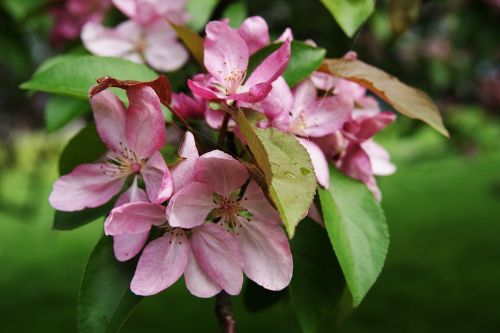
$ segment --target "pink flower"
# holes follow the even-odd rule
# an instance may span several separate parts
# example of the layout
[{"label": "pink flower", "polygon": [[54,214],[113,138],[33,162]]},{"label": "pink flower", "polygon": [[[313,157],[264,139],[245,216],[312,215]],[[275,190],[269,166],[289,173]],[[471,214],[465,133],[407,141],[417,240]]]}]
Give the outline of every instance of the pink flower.
[{"label": "pink flower", "polygon": [[73,40],[78,37],[84,24],[88,22],[98,22],[102,21],[104,15],[111,5],[110,0],[68,0],[60,7],[51,8],[49,11],[54,20],[54,25],[51,34],[51,40],[54,45],[57,45],[67,40]]},{"label": "pink flower", "polygon": [[159,150],[163,147],[165,139],[165,126],[159,100],[153,89],[147,86],[138,86],[127,89],[129,104],[127,110],[117,97],[108,91],[103,91],[96,95],[90,100],[98,133],[109,150],[104,161],[96,163],[77,166],[72,172],[59,178],[55,183],[49,201],[54,208],[63,211],[75,211],[99,206],[107,202],[121,190],[127,177],[131,175],[140,175],[145,183],[148,197],[150,201],[160,203],[169,198],[173,190],[172,178]]},{"label": "pink flower", "polygon": [[[236,30],[246,43],[251,56],[252,55],[261,49],[267,46],[271,43],[270,40],[269,30],[268,26],[266,22],[262,17],[258,16],[253,16],[244,20],[240,27]],[[288,40],[293,40],[293,35],[291,30],[288,27],[283,33],[275,42],[285,42]]]},{"label": "pink flower", "polygon": [[207,24],[205,42],[204,63],[210,75],[203,82],[199,80],[188,80],[188,84],[195,95],[207,100],[214,100],[237,101],[249,103],[254,103],[263,100],[272,88],[272,84],[281,74],[285,69],[290,58],[290,40],[285,41],[281,47],[265,59],[252,73],[249,78],[245,80],[247,72],[250,50],[245,41],[236,30],[232,29],[226,21],[213,21]]},{"label": "pink flower", "polygon": [[194,119],[199,118],[203,118],[206,110],[208,106],[206,101],[201,99],[196,96],[194,98],[190,96],[183,93],[173,94],[172,95],[172,106],[182,117]]},{"label": "pink flower", "polygon": [[182,24],[186,21],[188,17],[186,9],[186,0],[112,0],[114,5],[128,17],[138,23],[145,26],[160,20],[167,19],[178,24]]},{"label": "pink flower", "polygon": [[268,119],[268,124],[261,124],[265,126],[271,126],[298,136],[299,141],[307,150],[313,163],[318,181],[323,187],[328,188],[329,184],[329,173],[327,160],[321,150],[311,139],[331,134],[339,131],[350,117],[353,109],[353,101],[347,96],[343,95],[318,98],[316,89],[310,80],[306,80],[295,87],[292,91],[281,77],[273,83],[273,88],[265,100],[261,102],[257,109],[264,113]]},{"label": "pink flower", "polygon": [[178,69],[184,65],[188,59],[188,53],[182,44],[177,41],[177,36],[168,23],[162,20],[156,21],[156,23],[143,26],[132,20],[123,22],[114,28],[109,28],[105,27],[99,23],[93,22],[87,23],[83,28],[81,36],[83,42],[85,46],[91,53],[101,56],[106,56],[121,57],[137,63],[146,63],[158,71],[173,71]]},{"label": "pink flower", "polygon": [[281,290],[289,284],[292,272],[292,260],[287,238],[279,225],[280,221],[276,211],[272,208],[255,182],[248,183],[248,173],[245,167],[230,156],[220,151],[213,151],[199,157],[191,134],[187,133],[179,152],[182,159],[172,171],[176,191],[166,208],[160,204],[135,202],[115,208],[106,220],[105,231],[107,235],[138,235],[149,231],[153,225],[165,229],[165,235],[147,244],[140,258],[131,286],[133,292],[140,295],[151,295],[166,289],[183,275],[187,286],[191,293],[200,297],[210,297],[223,290],[232,295],[240,293],[243,281],[243,272],[251,279],[271,290]]}]

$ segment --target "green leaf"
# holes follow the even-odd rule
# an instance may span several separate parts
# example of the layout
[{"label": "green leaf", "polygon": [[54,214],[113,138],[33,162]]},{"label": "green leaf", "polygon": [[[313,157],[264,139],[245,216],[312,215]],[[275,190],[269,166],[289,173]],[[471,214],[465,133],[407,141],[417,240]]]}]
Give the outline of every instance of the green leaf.
[{"label": "green leaf", "polygon": [[227,6],[222,14],[222,19],[226,18],[229,19],[229,25],[233,28],[238,28],[248,16],[247,9],[245,2],[241,0],[230,4]]},{"label": "green leaf", "polygon": [[110,201],[104,205],[95,208],[85,209],[84,210],[71,212],[55,211],[53,225],[53,229],[58,230],[73,230],[80,227],[92,222],[96,220],[110,212],[113,209],[117,196]]},{"label": "green leaf", "polygon": [[[287,67],[282,76],[291,88],[307,77],[319,67],[323,61],[326,53],[326,50],[322,48],[314,47],[303,42],[296,41],[292,41],[291,46],[291,57]],[[248,71],[249,75],[263,60],[273,52],[278,49],[281,44],[273,44],[259,51],[250,58]]]},{"label": "green leaf", "polygon": [[291,242],[292,251],[294,260],[294,274],[289,287],[293,306],[299,323],[304,333],[333,332],[332,327],[337,319],[343,306],[342,302],[345,291],[345,282],[337,260],[332,250],[326,231],[312,220],[306,219],[299,226],[295,237]]},{"label": "green leaf", "polygon": [[[21,89],[34,90],[76,97],[82,99],[88,99],[88,91],[90,87],[96,83],[96,79],[106,76],[110,76],[119,79],[126,80],[149,81],[153,80],[157,78],[157,74],[146,66],[141,64],[137,64],[121,58],[103,57],[85,55],[83,56],[72,56],[61,58],[51,64],[43,70],[36,72],[32,78],[21,85]],[[124,91],[120,91],[119,97],[126,100]]]},{"label": "green leaf", "polygon": [[130,313],[136,305],[142,298],[133,294],[130,290],[130,284],[135,268],[136,260],[124,263],[119,262],[115,259],[113,251],[113,242],[111,237],[103,236],[98,243],[91,254],[84,272],[78,300],[77,323],[77,328],[79,333],[111,333],[118,332]]},{"label": "green leaf", "polygon": [[98,134],[94,123],[90,123],[75,136],[71,139],[62,152],[59,162],[59,171],[61,175],[69,173],[77,166],[81,164],[94,162],[102,156],[107,150],[106,146],[102,142]]},{"label": "green leaf", "polygon": [[343,272],[352,296],[354,306],[358,306],[364,297],[375,282],[383,267],[389,244],[389,234],[384,213],[379,204],[365,185],[340,173],[335,168],[330,167],[330,190],[318,189],[325,226]]},{"label": "green leaf", "polygon": [[352,37],[358,28],[364,23],[374,10],[374,0],[320,0],[327,9],[328,9],[344,32],[350,37]]},{"label": "green leaf", "polygon": [[82,101],[82,100],[64,96],[54,95],[56,96],[51,96],[45,108],[45,127],[48,132],[53,132],[63,127],[72,120],[83,114],[89,110],[89,105],[87,101]]},{"label": "green leaf", "polygon": [[187,4],[187,10],[190,16],[188,23],[191,29],[195,31],[199,31],[203,29],[210,18],[215,8],[221,0],[189,0]]},{"label": "green leaf", "polygon": [[344,59],[327,59],[319,70],[330,74],[334,76],[346,79],[357,83],[365,87],[385,101],[394,107],[397,111],[410,118],[422,120],[444,136],[449,137],[449,134],[445,127],[437,106],[433,102],[428,95],[421,91],[403,83],[391,75],[375,67],[358,60],[350,60]]},{"label": "green leaf", "polygon": [[277,209],[286,228],[290,239],[294,234],[295,228],[300,221],[307,213],[315,194],[316,186],[316,179],[313,167],[309,155],[305,149],[293,135],[281,132],[273,128],[261,129],[251,125],[242,110],[238,110],[236,120],[258,165],[264,174],[268,190],[268,194]]}]

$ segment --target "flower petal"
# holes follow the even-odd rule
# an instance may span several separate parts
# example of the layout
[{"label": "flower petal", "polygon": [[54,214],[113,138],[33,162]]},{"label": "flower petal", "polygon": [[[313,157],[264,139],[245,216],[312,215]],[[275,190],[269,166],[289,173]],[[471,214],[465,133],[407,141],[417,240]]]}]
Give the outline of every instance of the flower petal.
[{"label": "flower petal", "polygon": [[90,103],[92,108],[97,130],[102,140],[110,150],[119,152],[123,150],[123,144],[127,143],[125,134],[126,118],[126,110],[123,104],[115,95],[108,91],[104,90],[90,98]]},{"label": "flower petal", "polygon": [[318,183],[323,187],[327,189],[329,188],[329,171],[327,159],[321,149],[313,142],[309,140],[301,138],[297,138],[301,144],[308,152],[312,162]]},{"label": "flower petal", "polygon": [[169,287],[178,280],[183,273],[187,265],[189,256],[189,241],[182,230],[174,230],[167,233],[163,236],[149,243],[145,248],[140,258],[133,278],[131,284],[131,291],[138,295],[147,296],[155,294]]},{"label": "flower petal", "polygon": [[292,92],[285,80],[281,76],[272,83],[272,89],[264,100],[260,104],[260,109],[272,122],[274,127],[285,130],[289,128],[290,118],[289,112],[291,112],[293,105],[293,97]]},{"label": "flower petal", "polygon": [[173,189],[173,179],[161,153],[157,151],[151,156],[141,170],[141,174],[144,180],[149,200],[154,203],[161,203],[167,200],[172,195]]},{"label": "flower petal", "polygon": [[146,192],[137,186],[137,177],[134,177],[134,180],[132,186],[126,191],[121,194],[115,203],[114,208],[118,207],[127,203],[134,202],[148,202],[148,198]]},{"label": "flower petal", "polygon": [[171,167],[171,174],[173,179],[174,187],[174,193],[178,191],[194,180],[194,166],[196,161],[199,156],[194,137],[191,132],[186,132],[184,136],[183,140],[180,146],[178,154],[181,159],[178,163]]},{"label": "flower petal", "polygon": [[281,47],[275,51],[266,58],[257,66],[248,79],[245,83],[245,87],[249,88],[257,84],[262,83],[266,83],[270,84],[276,80],[283,73],[287,66],[290,59],[291,53],[291,48],[290,43],[292,41],[288,40],[283,43]]},{"label": "flower petal", "polygon": [[227,197],[242,186],[247,180],[249,176],[246,167],[231,156],[219,150],[214,150],[199,157],[195,164],[195,177],[196,181],[206,184],[214,191]]},{"label": "flower petal", "polygon": [[293,89],[294,101],[292,111],[292,121],[298,118],[306,109],[310,108],[313,103],[317,100],[317,93],[316,89],[310,80],[305,80],[300,83]]},{"label": "flower petal", "polygon": [[395,121],[396,117],[395,113],[387,112],[381,112],[375,116],[363,117],[359,119],[356,119],[356,121],[359,125],[359,129],[355,134],[358,140],[363,141],[368,139],[372,137],[377,133]]},{"label": "flower petal", "polygon": [[361,144],[362,149],[366,152],[370,160],[371,165],[373,174],[379,176],[386,176],[391,175],[395,173],[397,168],[390,160],[390,156],[388,151],[383,147],[374,141],[372,140],[367,140]]},{"label": "flower petal", "polygon": [[157,70],[166,72],[170,71],[174,71],[182,67],[187,62],[189,55],[187,51],[183,45],[177,41],[175,33],[167,22],[160,20],[152,26],[147,26],[145,39],[148,46],[144,49],[144,55],[147,63]]},{"label": "flower petal", "polygon": [[194,255],[200,266],[209,277],[229,294],[236,295],[241,291],[243,280],[242,268],[243,264],[243,260],[240,254],[237,241],[234,236],[213,223],[209,223],[196,228],[193,232],[191,244]]},{"label": "flower petal", "polygon": [[249,222],[243,218],[238,218],[242,226],[238,229],[240,245],[240,249],[244,262],[243,270],[247,277],[268,290],[281,290],[288,286],[292,277],[293,265],[292,257],[287,237],[279,225],[268,223],[253,219]]},{"label": "flower petal", "polygon": [[131,203],[125,204],[113,209],[105,221],[104,226],[105,234],[110,235],[137,234],[147,232],[151,229],[151,226],[156,225],[156,226],[164,224],[166,222],[165,213],[165,207],[161,205],[147,202],[133,202]]},{"label": "flower petal", "polygon": [[258,16],[253,16],[244,20],[243,22],[237,31],[239,34],[245,41],[248,47],[250,54],[252,54],[256,52],[262,48],[270,44],[270,40],[268,26],[266,22],[262,17]]},{"label": "flower petal", "polygon": [[245,42],[236,31],[229,26],[227,22],[223,21],[212,21],[207,24],[206,29],[206,35],[204,47],[204,64],[210,74],[218,80],[222,84],[228,83],[228,78],[238,76],[247,71],[249,56],[249,51]]},{"label": "flower petal", "polygon": [[260,220],[276,224],[281,224],[281,220],[277,211],[274,209],[265,196],[262,190],[255,181],[252,180],[247,187],[245,192],[239,204],[246,209],[256,218]]},{"label": "flower petal", "polygon": [[172,101],[173,107],[182,117],[187,118],[203,118],[206,108],[207,110],[207,105],[206,101],[201,100],[197,98],[190,97],[190,96],[183,93],[172,93]]},{"label": "flower petal", "polygon": [[245,92],[236,93],[229,96],[229,99],[233,99],[240,102],[247,103],[256,103],[263,100],[269,93],[272,89],[272,84],[267,82],[261,82],[251,86],[249,90]]},{"label": "flower petal", "polygon": [[208,186],[198,182],[193,182],[178,190],[170,200],[167,207],[166,214],[169,224],[173,227],[192,228],[203,224],[207,217],[207,216],[216,206],[213,201],[213,190]]},{"label": "flower petal", "polygon": [[117,260],[123,262],[128,260],[136,256],[142,249],[146,243],[150,232],[143,232],[145,233],[133,234],[126,234],[113,236],[113,243],[114,253]]},{"label": "flower petal", "polygon": [[193,254],[190,249],[190,254],[187,266],[184,273],[184,277],[186,286],[190,292],[194,295],[198,297],[205,298],[209,298],[219,293],[223,289],[211,280],[208,276],[201,268]]},{"label": "flower petal", "polygon": [[343,156],[339,162],[339,169],[346,174],[351,177],[361,181],[366,184],[370,181],[373,176],[372,173],[372,168],[369,157],[359,144],[354,144],[347,145],[347,147]]},{"label": "flower petal", "polygon": [[81,38],[85,48],[95,55],[104,56],[110,56],[121,57],[127,54],[134,53],[135,44],[140,35],[141,29],[134,21],[127,21],[122,23],[115,28],[108,28],[96,22],[89,22],[84,25],[81,34]]},{"label": "flower petal", "polygon": [[218,99],[219,98],[216,93],[200,82],[198,81],[188,79],[187,83],[193,94],[203,99],[210,100]]},{"label": "flower petal", "polygon": [[127,89],[127,93],[129,104],[126,121],[126,128],[125,132],[129,146],[141,159],[150,157],[155,152],[160,150],[164,146],[166,133],[165,124],[159,98],[151,87],[147,86],[134,86]]},{"label": "flower petal", "polygon": [[97,164],[85,164],[78,166],[70,173],[59,178],[54,184],[53,189],[49,197],[50,204],[56,209],[62,211],[74,211],[101,206],[107,202],[120,191],[126,178],[117,178],[103,172],[103,168],[108,167],[104,162]]}]

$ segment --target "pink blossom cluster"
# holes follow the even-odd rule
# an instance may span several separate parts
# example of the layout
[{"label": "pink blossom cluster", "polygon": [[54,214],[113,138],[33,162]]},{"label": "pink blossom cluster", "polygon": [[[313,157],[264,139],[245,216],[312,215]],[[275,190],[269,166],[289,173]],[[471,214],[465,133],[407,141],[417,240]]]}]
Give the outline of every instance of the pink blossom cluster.
[{"label": "pink blossom cluster", "polygon": [[[138,295],[153,295],[169,287],[182,276],[189,291],[198,297],[210,297],[223,290],[233,296],[241,291],[244,275],[266,289],[281,290],[289,284],[292,276],[293,262],[289,244],[278,213],[240,159],[221,150],[198,151],[196,132],[184,131],[176,163],[167,165],[161,152],[165,144],[167,132],[158,95],[149,85],[127,85],[128,108],[107,89],[91,95],[90,99],[97,130],[108,151],[99,162],[81,165],[57,180],[49,199],[52,206],[61,211],[74,211],[97,207],[117,198],[114,208],[107,217],[104,226],[105,235],[113,236],[115,257],[122,262],[140,256],[130,289]],[[377,103],[360,85],[317,71],[294,87],[290,87],[282,76],[291,57],[292,33],[287,29],[277,41],[277,49],[269,55],[247,76],[250,56],[271,43],[266,22],[260,17],[250,17],[237,29],[230,28],[227,21],[213,21],[207,25],[204,46],[204,63],[207,73],[197,75],[187,82],[192,94],[174,94],[170,107],[188,122],[194,118],[204,119],[209,126],[217,130],[231,130],[244,146],[245,141],[232,117],[235,110],[241,107],[252,109],[263,114],[258,126],[262,128],[272,127],[295,136],[311,157],[319,185],[329,188],[329,165],[333,165],[346,174],[365,183],[376,197],[381,198],[374,175],[387,175],[396,171],[386,150],[372,140],[373,136],[396,119],[392,113],[381,112]],[[157,7],[150,12],[136,5],[137,1],[120,1],[124,12],[133,19],[128,23],[147,30],[156,17],[163,18],[167,11],[158,16]],[[154,46],[166,48],[165,43]]]},{"label": "pink blossom cluster", "polygon": [[81,38],[85,47],[94,55],[120,57],[139,63],[145,63],[158,71],[165,72],[177,70],[185,64],[189,56],[186,49],[177,39],[177,35],[168,22],[169,21],[179,24],[185,23],[188,17],[186,10],[186,0],[112,0],[114,6],[130,19],[112,28],[104,26],[99,22],[90,21],[84,25],[81,34]]}]

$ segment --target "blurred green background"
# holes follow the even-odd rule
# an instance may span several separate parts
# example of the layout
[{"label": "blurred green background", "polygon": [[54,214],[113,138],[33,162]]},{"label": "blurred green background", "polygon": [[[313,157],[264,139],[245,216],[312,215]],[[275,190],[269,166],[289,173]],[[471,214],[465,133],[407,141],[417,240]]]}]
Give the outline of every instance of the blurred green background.
[{"label": "blurred green background", "polygon": [[[358,51],[360,58],[377,66],[431,94],[440,107],[453,138],[448,141],[420,123],[399,117],[398,122],[377,138],[391,153],[399,171],[393,176],[379,179],[384,198],[383,204],[391,231],[391,244],[386,265],[379,279],[362,304],[336,331],[341,332],[497,332],[500,326],[500,240],[500,66],[500,4],[496,1],[422,1],[417,20],[403,32],[397,32],[391,24],[391,9],[388,1],[378,0],[376,11],[353,40],[345,37],[319,1],[268,1],[254,0],[247,3],[249,13],[263,15],[276,33],[291,25],[297,39],[311,38],[328,49],[330,56],[339,56],[351,49]],[[20,10],[18,5],[28,0],[1,1],[0,59],[0,167],[0,332],[75,332],[76,302],[81,274],[88,255],[102,233],[102,220],[97,221],[73,232],[51,231],[53,212],[46,200],[57,174],[57,156],[78,125],[48,135],[43,128],[43,110],[47,97],[41,94],[27,95],[16,87],[27,79],[39,63],[49,56],[79,47],[77,41],[54,49],[47,44],[50,18]],[[216,332],[218,328],[213,312],[214,301],[199,299],[189,295],[181,281],[162,294],[142,300],[124,327],[123,332]],[[253,313],[245,307],[241,296],[233,299],[239,332],[293,332],[296,327],[287,297],[267,310]]]}]

